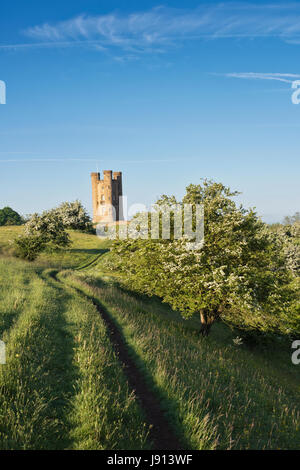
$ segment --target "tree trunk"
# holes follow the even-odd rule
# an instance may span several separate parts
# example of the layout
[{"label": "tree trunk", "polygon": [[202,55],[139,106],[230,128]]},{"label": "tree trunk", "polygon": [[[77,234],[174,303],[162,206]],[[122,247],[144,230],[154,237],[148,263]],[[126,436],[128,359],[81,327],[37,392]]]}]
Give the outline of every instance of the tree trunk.
[{"label": "tree trunk", "polygon": [[201,310],[200,313],[200,317],[201,325],[200,334],[204,337],[209,335],[211,328],[212,324],[213,324],[215,319],[213,315],[209,315],[203,310]]},{"label": "tree trunk", "polygon": [[200,317],[201,325],[200,334],[203,336],[208,336],[210,332],[212,325],[220,316],[223,310],[223,306],[219,306],[217,310],[208,313],[208,312],[204,310],[205,309],[200,310]]}]

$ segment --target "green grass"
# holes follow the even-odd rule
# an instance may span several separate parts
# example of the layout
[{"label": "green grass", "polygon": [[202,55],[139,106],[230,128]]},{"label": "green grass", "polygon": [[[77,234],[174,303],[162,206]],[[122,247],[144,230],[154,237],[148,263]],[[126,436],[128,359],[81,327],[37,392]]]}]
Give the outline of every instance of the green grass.
[{"label": "green grass", "polygon": [[2,256],[9,255],[13,252],[12,251],[11,243],[22,231],[22,226],[1,226],[0,229],[0,253]]},{"label": "green grass", "polygon": [[[69,248],[61,249],[52,253],[45,252],[40,255],[34,264],[37,267],[41,269],[54,268],[58,269],[75,268],[85,265],[92,261],[98,256],[104,253],[110,247],[110,242],[105,240],[101,240],[95,235],[74,231],[69,231],[72,244]],[[12,242],[18,235],[22,233],[23,227],[21,226],[4,226],[0,228],[0,255],[7,257],[13,256],[13,249]]]},{"label": "green grass", "polygon": [[7,344],[7,363],[0,366],[0,449],[140,449],[149,447],[143,413],[130,391],[121,367],[113,351],[104,325],[96,309],[91,303],[77,295],[72,290],[62,287],[47,275],[39,276],[32,265],[18,260],[0,259],[0,278],[6,285],[0,284],[7,294],[0,299],[1,338]]},{"label": "green grass", "polygon": [[243,347],[238,348],[233,345],[231,332],[222,324],[216,325],[211,337],[203,340],[198,337],[198,325],[194,320],[187,322],[182,320],[165,306],[156,301],[140,300],[111,284],[105,283],[101,277],[97,279],[90,274],[66,273],[65,278],[67,282],[81,287],[84,292],[99,299],[119,326],[139,365],[147,377],[152,388],[159,394],[173,424],[174,428],[190,449],[300,449],[300,437],[299,420],[300,378],[299,369],[291,364],[289,353],[285,351],[259,350],[253,352]]},{"label": "green grass", "polygon": [[[79,295],[72,286],[78,287],[88,296],[96,297],[119,327],[134,359],[152,389],[159,397],[170,422],[187,449],[300,449],[299,411],[300,395],[300,367],[291,363],[291,352],[284,344],[276,343],[250,350],[244,346],[236,347],[233,343],[233,333],[222,323],[216,323],[208,339],[199,339],[199,319],[184,320],[158,299],[149,299],[124,290],[119,285],[122,277],[101,271],[109,262],[110,254],[104,254],[99,263],[78,271],[73,269],[90,264],[109,247],[109,243],[87,234],[70,232],[73,243],[69,249],[43,254],[33,263],[14,259],[10,241],[18,235],[23,227],[0,227],[0,339],[5,341],[7,348],[7,364],[0,366],[0,449],[145,449],[151,447],[143,411],[130,391],[120,363],[115,355],[105,326],[97,310],[88,298]],[[57,276],[64,282],[60,283],[51,277],[51,272],[70,269]]]}]

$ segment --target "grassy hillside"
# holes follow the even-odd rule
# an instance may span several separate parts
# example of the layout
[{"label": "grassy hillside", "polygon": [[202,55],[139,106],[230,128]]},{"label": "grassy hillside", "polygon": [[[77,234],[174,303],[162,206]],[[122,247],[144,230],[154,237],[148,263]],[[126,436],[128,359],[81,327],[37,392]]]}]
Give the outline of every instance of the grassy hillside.
[{"label": "grassy hillside", "polygon": [[0,228],[0,240],[2,251],[0,262],[0,337],[7,345],[7,364],[0,366],[0,449],[55,449],[59,448],[96,449],[148,448],[147,436],[148,432],[142,411],[128,387],[126,379],[111,344],[102,320],[91,302],[62,287],[50,277],[51,271],[44,270],[45,266],[74,266],[89,262],[101,253],[106,247],[94,236],[72,232],[73,245],[71,249],[49,254],[44,253],[36,263],[29,263],[9,257],[9,239],[19,233],[20,227]]},{"label": "grassy hillside", "polygon": [[[107,249],[111,243],[99,239],[94,235],[73,231],[69,231],[72,244],[71,244],[70,248],[65,248],[55,252],[50,253],[45,252],[40,255],[35,265],[37,267],[41,269],[51,267],[59,269],[68,268],[72,268],[84,265],[94,260],[96,256],[103,254]],[[6,227],[0,227],[0,255],[7,257],[13,255],[13,251],[12,242],[23,230],[22,226],[8,226]]]},{"label": "grassy hillside", "polygon": [[0,298],[0,336],[7,344],[7,364],[0,366],[0,449],[55,449],[59,448],[96,449],[145,448],[146,444],[147,428],[144,422],[142,411],[129,391],[122,369],[113,351],[103,322],[92,304],[69,290],[61,287],[46,273],[39,277],[33,267],[19,261],[0,260],[1,293]]},{"label": "grassy hillside", "polygon": [[159,395],[175,429],[187,448],[200,449],[292,449],[299,448],[300,436],[299,419],[300,387],[300,370],[290,362],[290,352],[269,350],[250,351],[246,348],[234,346],[231,332],[222,324],[218,324],[210,338],[199,339],[199,324],[193,321],[184,321],[167,307],[156,301],[141,300],[121,290],[100,276],[96,277],[84,273],[78,274],[67,272],[63,276],[69,284],[78,286],[88,295],[95,297],[107,310],[122,331],[137,363],[147,377],[150,385]]},{"label": "grassy hillside", "polygon": [[[109,273],[103,271],[98,259],[107,249],[110,243],[101,241],[95,236],[71,232],[72,248],[53,253],[43,253],[33,264],[13,258],[9,241],[19,232],[20,227],[2,227],[0,231],[0,337],[7,344],[7,364],[0,366],[0,449],[132,449],[159,448],[159,442],[153,442],[150,428],[152,410],[145,410],[138,394],[133,393],[127,370],[116,352],[110,329],[112,324],[116,326],[132,361],[146,385],[148,395],[157,397],[160,407],[182,447],[188,449],[300,449],[300,441],[300,366],[292,365],[289,349],[279,343],[250,350],[244,346],[234,346],[233,333],[222,323],[216,324],[209,338],[199,339],[199,323],[192,319],[186,321],[157,299],[147,299],[125,291]],[[99,310],[111,318],[111,326],[99,315]]]}]

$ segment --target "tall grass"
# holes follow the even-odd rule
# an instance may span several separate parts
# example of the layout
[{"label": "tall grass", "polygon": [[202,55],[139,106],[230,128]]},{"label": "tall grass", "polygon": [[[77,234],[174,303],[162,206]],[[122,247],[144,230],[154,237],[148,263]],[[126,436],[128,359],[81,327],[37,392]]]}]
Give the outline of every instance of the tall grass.
[{"label": "tall grass", "polygon": [[5,341],[7,348],[7,363],[0,366],[0,449],[138,449],[148,447],[147,432],[142,412],[134,397],[129,391],[123,372],[110,344],[104,324],[93,305],[70,290],[64,288],[47,276],[40,277],[32,266],[25,262],[0,259],[0,276],[2,288],[0,302],[1,339]]},{"label": "tall grass", "polygon": [[111,449],[149,449],[148,436],[148,427],[144,421],[144,416],[133,393],[129,391],[128,384],[117,358],[112,348],[106,329],[98,311],[93,304],[78,296],[71,290],[70,306],[65,314],[70,333],[75,342],[73,362],[78,370],[74,394],[70,402],[70,409],[69,418],[71,426],[70,435],[73,443],[71,448],[78,449],[96,449],[100,450]]},{"label": "tall grass", "polygon": [[134,395],[130,392],[120,364],[111,346],[104,323],[92,303],[75,292],[72,286],[78,287],[88,295],[97,298],[118,325],[136,362],[153,390],[160,396],[162,405],[172,425],[186,447],[190,449],[300,449],[299,411],[300,395],[300,368],[291,364],[290,355],[282,347],[253,350],[234,346],[231,333],[223,324],[216,324],[210,338],[199,340],[197,323],[192,320],[184,321],[159,301],[143,299],[110,284],[109,276],[98,276],[98,268],[76,273],[67,272],[59,276],[66,284],[57,283],[44,269],[50,267],[57,269],[75,267],[91,262],[107,245],[90,235],[71,232],[74,243],[70,249],[54,253],[45,253],[34,263],[27,263],[10,257],[9,238],[14,238],[20,228],[2,227],[0,231],[0,249],[3,255],[0,259],[0,338],[5,341],[7,348],[7,365],[0,365],[0,449],[149,449],[148,432],[143,413]]},{"label": "tall grass", "polygon": [[7,331],[18,317],[22,309],[27,296],[29,295],[30,289],[28,285],[28,276],[25,268],[21,269],[17,269],[15,268],[21,264],[12,265],[9,260],[3,259],[1,264],[0,277],[0,306],[1,310],[0,319],[0,339],[6,329]]},{"label": "tall grass", "polygon": [[97,298],[120,327],[139,365],[149,379],[149,383],[160,395],[169,417],[177,431],[190,448],[197,449],[300,449],[299,408],[299,388],[288,373],[285,381],[281,384],[281,373],[266,360],[261,352],[260,356],[245,349],[236,347],[228,342],[216,341],[216,336],[204,340],[199,338],[193,329],[185,326],[184,322],[174,321],[170,314],[163,314],[167,310],[158,308],[157,303],[139,300],[115,287],[83,274],[65,274],[67,282],[79,286],[87,294]]}]

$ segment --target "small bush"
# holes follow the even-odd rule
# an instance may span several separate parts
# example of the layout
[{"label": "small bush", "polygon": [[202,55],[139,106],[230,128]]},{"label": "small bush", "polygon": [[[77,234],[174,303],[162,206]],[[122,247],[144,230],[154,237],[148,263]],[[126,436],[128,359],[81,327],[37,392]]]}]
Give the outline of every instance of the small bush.
[{"label": "small bush", "polygon": [[14,240],[15,253],[17,257],[30,261],[34,261],[37,257],[45,248],[45,243],[42,237],[38,235],[24,235],[20,236]]},{"label": "small bush", "polygon": [[61,218],[55,211],[44,211],[41,215],[33,214],[31,218],[25,225],[25,235],[32,237],[39,236],[46,245],[50,248],[66,247],[70,245],[70,239],[68,234],[65,229],[65,227]]}]

